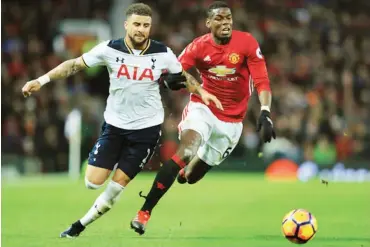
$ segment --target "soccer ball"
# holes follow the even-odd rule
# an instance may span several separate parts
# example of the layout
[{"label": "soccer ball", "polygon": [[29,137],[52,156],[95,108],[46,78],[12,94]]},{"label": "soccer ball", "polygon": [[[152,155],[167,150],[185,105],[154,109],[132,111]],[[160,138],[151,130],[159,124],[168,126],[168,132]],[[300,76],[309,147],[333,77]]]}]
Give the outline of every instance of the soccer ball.
[{"label": "soccer ball", "polygon": [[307,242],[312,239],[317,231],[318,227],[316,218],[309,212],[303,209],[295,209],[286,214],[283,220],[282,225],[282,230],[285,237],[290,241],[297,244],[303,244]]}]

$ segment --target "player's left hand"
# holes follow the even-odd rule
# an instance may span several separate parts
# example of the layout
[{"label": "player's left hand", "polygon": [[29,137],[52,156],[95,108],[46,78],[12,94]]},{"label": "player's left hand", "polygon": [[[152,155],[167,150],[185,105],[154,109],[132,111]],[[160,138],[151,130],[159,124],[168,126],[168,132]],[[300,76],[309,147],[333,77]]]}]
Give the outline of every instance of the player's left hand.
[{"label": "player's left hand", "polygon": [[257,127],[257,132],[260,132],[262,129],[262,139],[265,143],[267,142],[271,142],[272,139],[276,139],[276,135],[273,127],[273,123],[270,117],[270,112],[266,110],[262,110],[260,116],[258,120]]},{"label": "player's left hand", "polygon": [[207,91],[203,89],[199,91],[199,93],[201,97],[203,102],[207,105],[208,105],[212,102],[214,103],[217,108],[223,111],[224,110],[223,107],[221,103],[216,96],[207,92]]}]

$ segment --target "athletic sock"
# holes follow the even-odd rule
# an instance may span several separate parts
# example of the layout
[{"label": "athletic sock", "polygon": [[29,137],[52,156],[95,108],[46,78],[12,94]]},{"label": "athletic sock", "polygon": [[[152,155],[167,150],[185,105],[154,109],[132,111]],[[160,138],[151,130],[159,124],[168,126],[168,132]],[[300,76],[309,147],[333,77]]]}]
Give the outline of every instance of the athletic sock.
[{"label": "athletic sock", "polygon": [[84,226],[86,226],[94,221],[110,210],[111,208],[118,199],[120,195],[124,188],[124,187],[117,183],[113,181],[110,181],[105,190],[96,200],[93,205],[85,215],[80,219],[80,223]]},{"label": "athletic sock", "polygon": [[168,190],[172,185],[176,178],[178,173],[185,165],[176,155],[174,157],[162,165],[162,166],[158,172],[153,183],[150,191],[146,197],[146,201],[141,209],[143,211],[147,211],[151,212],[158,202]]}]

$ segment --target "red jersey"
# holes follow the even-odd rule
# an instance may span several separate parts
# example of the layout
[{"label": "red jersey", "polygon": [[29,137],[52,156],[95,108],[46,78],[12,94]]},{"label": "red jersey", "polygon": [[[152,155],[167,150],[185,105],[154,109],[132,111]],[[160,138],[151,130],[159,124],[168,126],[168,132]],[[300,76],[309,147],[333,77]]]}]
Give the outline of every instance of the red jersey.
[{"label": "red jersey", "polygon": [[[208,105],[210,109],[217,118],[226,122],[240,122],[244,119],[247,109],[248,101],[255,87],[259,93],[262,91],[270,91],[270,85],[264,58],[261,53],[258,42],[250,33],[233,30],[230,43],[223,45],[219,45],[215,43],[210,33],[197,38],[190,43],[179,56],[179,60],[186,71],[195,65],[200,74],[203,82],[202,87],[207,91],[217,97],[223,105],[224,111],[217,109],[215,105]],[[191,94],[191,101],[203,103],[199,95]]]}]

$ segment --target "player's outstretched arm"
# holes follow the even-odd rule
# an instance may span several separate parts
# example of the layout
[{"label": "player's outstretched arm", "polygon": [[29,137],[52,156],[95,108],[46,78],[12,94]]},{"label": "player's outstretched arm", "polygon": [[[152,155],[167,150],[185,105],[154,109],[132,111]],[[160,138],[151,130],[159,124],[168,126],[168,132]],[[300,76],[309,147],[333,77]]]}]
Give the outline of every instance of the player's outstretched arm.
[{"label": "player's outstretched arm", "polygon": [[35,92],[39,91],[42,86],[49,82],[54,80],[63,79],[75,74],[79,71],[83,69],[88,68],[87,67],[82,58],[83,57],[79,57],[77,58],[68,60],[62,63],[44,75],[35,80],[32,80],[26,83],[22,89],[22,92],[25,97],[29,96],[34,92]]},{"label": "player's outstretched arm", "polygon": [[261,105],[261,111],[260,116],[258,120],[257,127],[257,131],[262,133],[262,138],[264,142],[271,142],[271,140],[276,138],[276,136],[270,114],[271,103],[272,95],[270,87],[270,82],[268,76],[265,60],[262,54],[258,43],[256,39],[250,34],[245,35],[246,43],[250,44],[246,48],[246,52],[248,67],[253,80],[254,86],[257,90],[259,98]]},{"label": "player's outstretched arm", "polygon": [[203,88],[202,88],[200,83],[189,73],[185,71],[183,71],[183,75],[184,75],[186,79],[185,84],[186,87],[189,92],[192,93],[200,95],[201,91],[202,93]]},{"label": "player's outstretched arm", "polygon": [[207,92],[206,90],[201,87],[201,85],[192,75],[185,71],[183,71],[183,73],[186,78],[185,85],[187,89],[190,93],[192,93],[200,95],[203,101],[206,105],[208,105],[212,102],[215,104],[218,109],[223,110],[223,107],[221,103],[216,96]]},{"label": "player's outstretched arm", "polygon": [[217,98],[217,97],[209,93],[201,87],[200,83],[191,75],[187,72],[183,71],[182,73],[172,73],[166,74],[163,78],[163,82],[166,88],[176,91],[185,88],[191,93],[198,94],[202,99],[205,104],[208,105],[212,102],[215,104],[218,109],[223,110],[222,104],[221,103]]}]

